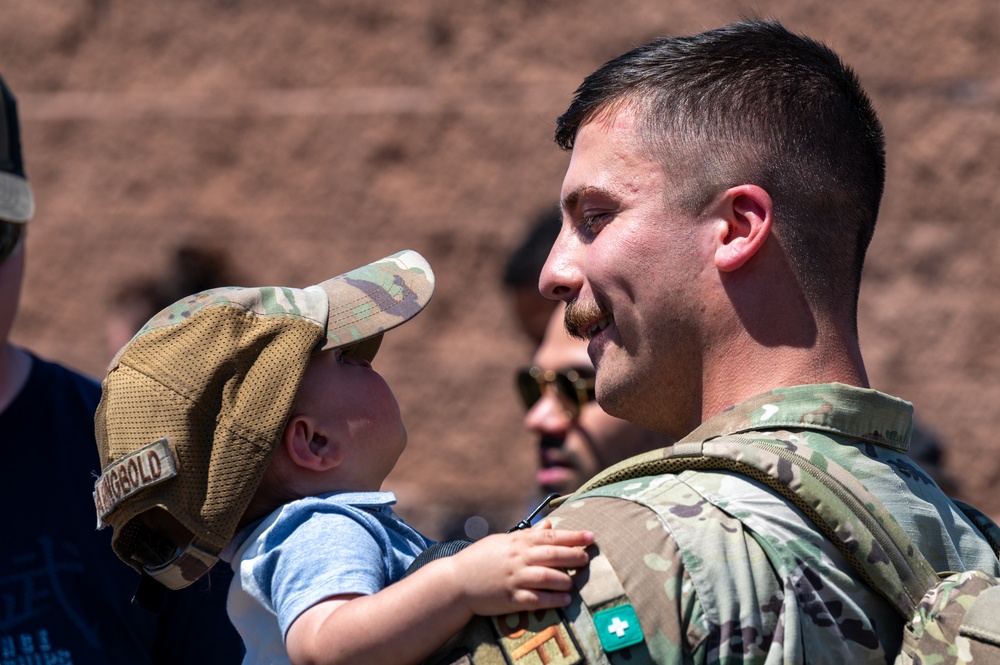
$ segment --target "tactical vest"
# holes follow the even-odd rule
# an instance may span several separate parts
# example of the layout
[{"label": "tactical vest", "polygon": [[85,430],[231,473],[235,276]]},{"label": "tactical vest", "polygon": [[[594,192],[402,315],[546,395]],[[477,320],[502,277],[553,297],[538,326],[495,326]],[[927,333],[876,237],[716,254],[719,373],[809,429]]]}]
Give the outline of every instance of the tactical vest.
[{"label": "tactical vest", "polygon": [[[792,502],[844,555],[867,585],[879,592],[904,620],[902,648],[896,663],[1000,663],[1000,583],[992,575],[979,571],[936,573],[880,502],[853,475],[826,458],[816,465],[813,451],[801,445],[790,447],[773,440],[761,441],[739,436],[731,436],[709,441],[685,443],[632,458],[607,469],[563,502],[578,500],[598,488],[635,478],[679,473],[687,469],[722,470],[751,477]],[[561,610],[526,612],[500,617],[477,617],[464,632],[427,662],[433,665],[577,665],[581,663],[654,663],[644,642],[642,626],[611,563],[596,548],[589,567],[575,579],[581,602]],[[994,553],[1000,552],[1000,529],[989,518],[966,504],[955,502],[988,540]],[[617,511],[603,524],[587,523],[602,538],[607,538],[629,520]],[[628,538],[642,536],[632,523]]]}]

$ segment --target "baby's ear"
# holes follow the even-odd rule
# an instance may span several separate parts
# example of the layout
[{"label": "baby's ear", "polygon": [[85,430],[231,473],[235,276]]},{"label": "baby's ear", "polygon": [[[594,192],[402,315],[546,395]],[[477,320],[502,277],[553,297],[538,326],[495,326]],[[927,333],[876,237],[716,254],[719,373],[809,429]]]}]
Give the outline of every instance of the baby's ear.
[{"label": "baby's ear", "polygon": [[285,448],[292,462],[301,467],[317,471],[325,471],[340,465],[343,460],[343,448],[335,441],[324,435],[306,415],[296,415],[291,418],[286,425],[282,439],[282,444]]}]

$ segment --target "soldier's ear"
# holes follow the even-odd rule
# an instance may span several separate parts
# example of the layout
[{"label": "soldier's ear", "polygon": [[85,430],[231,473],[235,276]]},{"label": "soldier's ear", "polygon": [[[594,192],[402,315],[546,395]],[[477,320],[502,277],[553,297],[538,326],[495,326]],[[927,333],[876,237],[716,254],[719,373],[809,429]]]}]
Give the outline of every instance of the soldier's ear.
[{"label": "soldier's ear", "polygon": [[754,185],[740,185],[729,189],[719,198],[713,211],[716,248],[714,257],[716,266],[721,272],[733,272],[741,267],[760,250],[769,236],[773,219],[773,203],[768,193],[763,189]]}]

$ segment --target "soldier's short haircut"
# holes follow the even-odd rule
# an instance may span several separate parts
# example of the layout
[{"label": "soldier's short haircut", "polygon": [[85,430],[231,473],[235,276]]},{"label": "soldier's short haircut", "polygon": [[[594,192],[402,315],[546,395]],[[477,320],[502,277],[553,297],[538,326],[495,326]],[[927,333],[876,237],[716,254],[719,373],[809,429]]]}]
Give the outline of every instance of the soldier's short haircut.
[{"label": "soldier's short haircut", "polygon": [[571,150],[581,125],[627,108],[639,114],[651,157],[662,161],[666,175],[687,194],[682,204],[695,214],[729,186],[754,183],[767,191],[775,204],[775,232],[810,302],[849,308],[854,316],[864,258],[874,230],[885,181],[884,133],[879,119],[856,74],[828,46],[791,32],[775,21],[747,20],[692,36],[657,39],[608,62],[583,81],[567,111],[558,118],[555,140],[564,149]]}]

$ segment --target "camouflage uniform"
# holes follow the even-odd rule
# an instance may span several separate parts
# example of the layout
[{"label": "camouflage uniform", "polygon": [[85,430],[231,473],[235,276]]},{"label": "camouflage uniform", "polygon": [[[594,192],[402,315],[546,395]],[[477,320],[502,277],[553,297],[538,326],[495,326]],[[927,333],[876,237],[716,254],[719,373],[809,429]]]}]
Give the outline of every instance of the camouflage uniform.
[{"label": "camouflage uniform", "polygon": [[[579,594],[564,612],[564,626],[547,627],[555,613],[501,617],[490,620],[507,660],[518,665],[625,662],[686,663],[884,663],[899,650],[903,621],[890,605],[860,579],[847,559],[798,509],[751,478],[726,472],[692,470],[613,483],[573,497],[549,516],[558,528],[594,530],[598,552],[588,574],[578,575]],[[748,439],[804,445],[847,469],[885,504],[936,570],[980,569],[997,575],[1000,564],[984,539],[924,472],[905,456],[912,428],[911,404],[871,390],[830,383],[779,389],[752,398],[708,420],[677,445],[736,435]],[[542,657],[540,634],[557,636]],[[624,608],[635,612],[622,618],[600,612]],[[620,640],[635,642],[624,649]],[[476,662],[494,662],[477,656]]]}]

